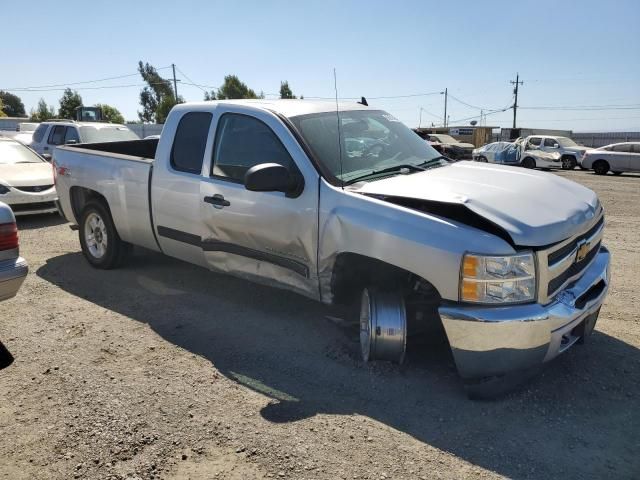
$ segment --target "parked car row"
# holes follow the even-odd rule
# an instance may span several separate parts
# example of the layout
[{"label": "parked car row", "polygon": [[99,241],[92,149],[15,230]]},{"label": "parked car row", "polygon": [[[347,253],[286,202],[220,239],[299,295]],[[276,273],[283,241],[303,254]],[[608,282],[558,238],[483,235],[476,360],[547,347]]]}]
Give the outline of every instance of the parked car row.
[{"label": "parked car row", "polygon": [[559,168],[567,170],[573,169],[577,166],[586,170],[594,170],[595,174],[603,175],[610,171],[617,175],[626,172],[640,172],[640,142],[627,142],[614,144],[592,149],[579,145],[567,137],[536,135],[517,140],[513,142],[493,142],[473,150],[473,160],[481,162],[521,166],[527,168]]}]

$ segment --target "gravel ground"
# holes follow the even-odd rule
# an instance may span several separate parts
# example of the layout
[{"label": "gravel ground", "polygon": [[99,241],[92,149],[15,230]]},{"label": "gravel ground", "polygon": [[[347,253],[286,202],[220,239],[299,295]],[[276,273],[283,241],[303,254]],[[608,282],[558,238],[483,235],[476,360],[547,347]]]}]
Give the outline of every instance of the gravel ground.
[{"label": "gravel ground", "polygon": [[549,364],[544,373],[502,399],[479,402],[467,401],[446,348],[438,343],[413,349],[405,366],[364,365],[355,357],[354,333],[334,318],[331,310],[299,296],[219,275],[139,248],[123,269],[105,272],[91,269],[81,255],[76,233],[52,216],[20,220],[22,251],[32,269],[17,298],[0,304],[0,338],[15,360],[0,372],[0,479],[137,478],[246,479],[259,478],[326,479],[513,478],[640,478],[640,318],[637,293],[640,289],[640,175],[600,176],[578,171],[560,174],[587,185],[598,193],[607,211],[606,243],[613,253],[613,278],[610,292],[592,338]]}]

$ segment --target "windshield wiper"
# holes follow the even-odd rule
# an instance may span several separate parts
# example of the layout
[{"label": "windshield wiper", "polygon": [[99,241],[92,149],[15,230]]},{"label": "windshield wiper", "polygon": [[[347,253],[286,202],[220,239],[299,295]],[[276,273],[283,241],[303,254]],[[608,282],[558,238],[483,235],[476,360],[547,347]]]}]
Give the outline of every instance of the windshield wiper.
[{"label": "windshield wiper", "polygon": [[410,164],[400,164],[378,170],[373,170],[368,173],[358,176],[344,183],[348,185],[370,177],[373,177],[382,174],[396,172],[401,172],[403,169],[417,171],[422,171],[427,170],[420,165]]},{"label": "windshield wiper", "polygon": [[442,155],[435,157],[425,161],[418,165],[418,166],[423,168],[423,171],[429,165],[437,161],[444,160],[449,161],[450,159]]}]

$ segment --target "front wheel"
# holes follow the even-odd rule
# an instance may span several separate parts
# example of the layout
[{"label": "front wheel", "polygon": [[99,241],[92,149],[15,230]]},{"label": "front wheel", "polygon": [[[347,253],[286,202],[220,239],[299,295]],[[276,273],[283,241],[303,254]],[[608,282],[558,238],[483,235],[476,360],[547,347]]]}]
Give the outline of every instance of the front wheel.
[{"label": "front wheel", "polygon": [[523,159],[522,164],[522,165],[524,168],[533,169],[537,166],[536,165],[535,159],[534,159],[531,157],[527,157]]},{"label": "front wheel", "polygon": [[366,362],[373,360],[384,360],[399,363],[403,363],[406,349],[407,327],[407,319],[405,303],[402,294],[395,292],[383,292],[373,288],[365,288],[362,292],[360,306],[359,320],[360,326],[360,343],[362,359]]},{"label": "front wheel", "polygon": [[488,163],[487,158],[483,156],[479,156],[477,160],[478,162],[487,163]]},{"label": "front wheel", "polygon": [[562,165],[562,169],[567,170],[572,170],[577,166],[577,162],[574,156],[567,155],[561,158]]},{"label": "front wheel", "polygon": [[90,264],[96,268],[105,269],[112,269],[121,265],[131,245],[120,239],[108,209],[100,202],[92,202],[85,207],[82,213],[82,218],[79,230],[79,237],[82,250],[85,257]]}]

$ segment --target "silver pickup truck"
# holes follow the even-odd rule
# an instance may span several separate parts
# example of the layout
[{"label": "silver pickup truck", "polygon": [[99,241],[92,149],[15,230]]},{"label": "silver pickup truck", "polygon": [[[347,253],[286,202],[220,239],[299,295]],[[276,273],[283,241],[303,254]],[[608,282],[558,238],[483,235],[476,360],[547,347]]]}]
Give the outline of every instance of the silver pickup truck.
[{"label": "silver pickup truck", "polygon": [[54,150],[54,169],[62,213],[78,228],[82,251],[91,265],[108,270],[122,264],[131,245],[144,247],[214,270],[294,291],[328,304],[355,303],[360,330],[360,343],[364,359],[403,361],[408,329],[442,322],[460,375],[469,386],[525,371],[557,356],[591,333],[608,288],[610,254],[602,244],[604,213],[596,194],[585,187],[551,174],[510,167],[462,161],[453,165],[389,113],[356,104],[341,105],[303,100],[261,101],[244,100],[182,104],[172,109],[159,139],[63,146]]}]

